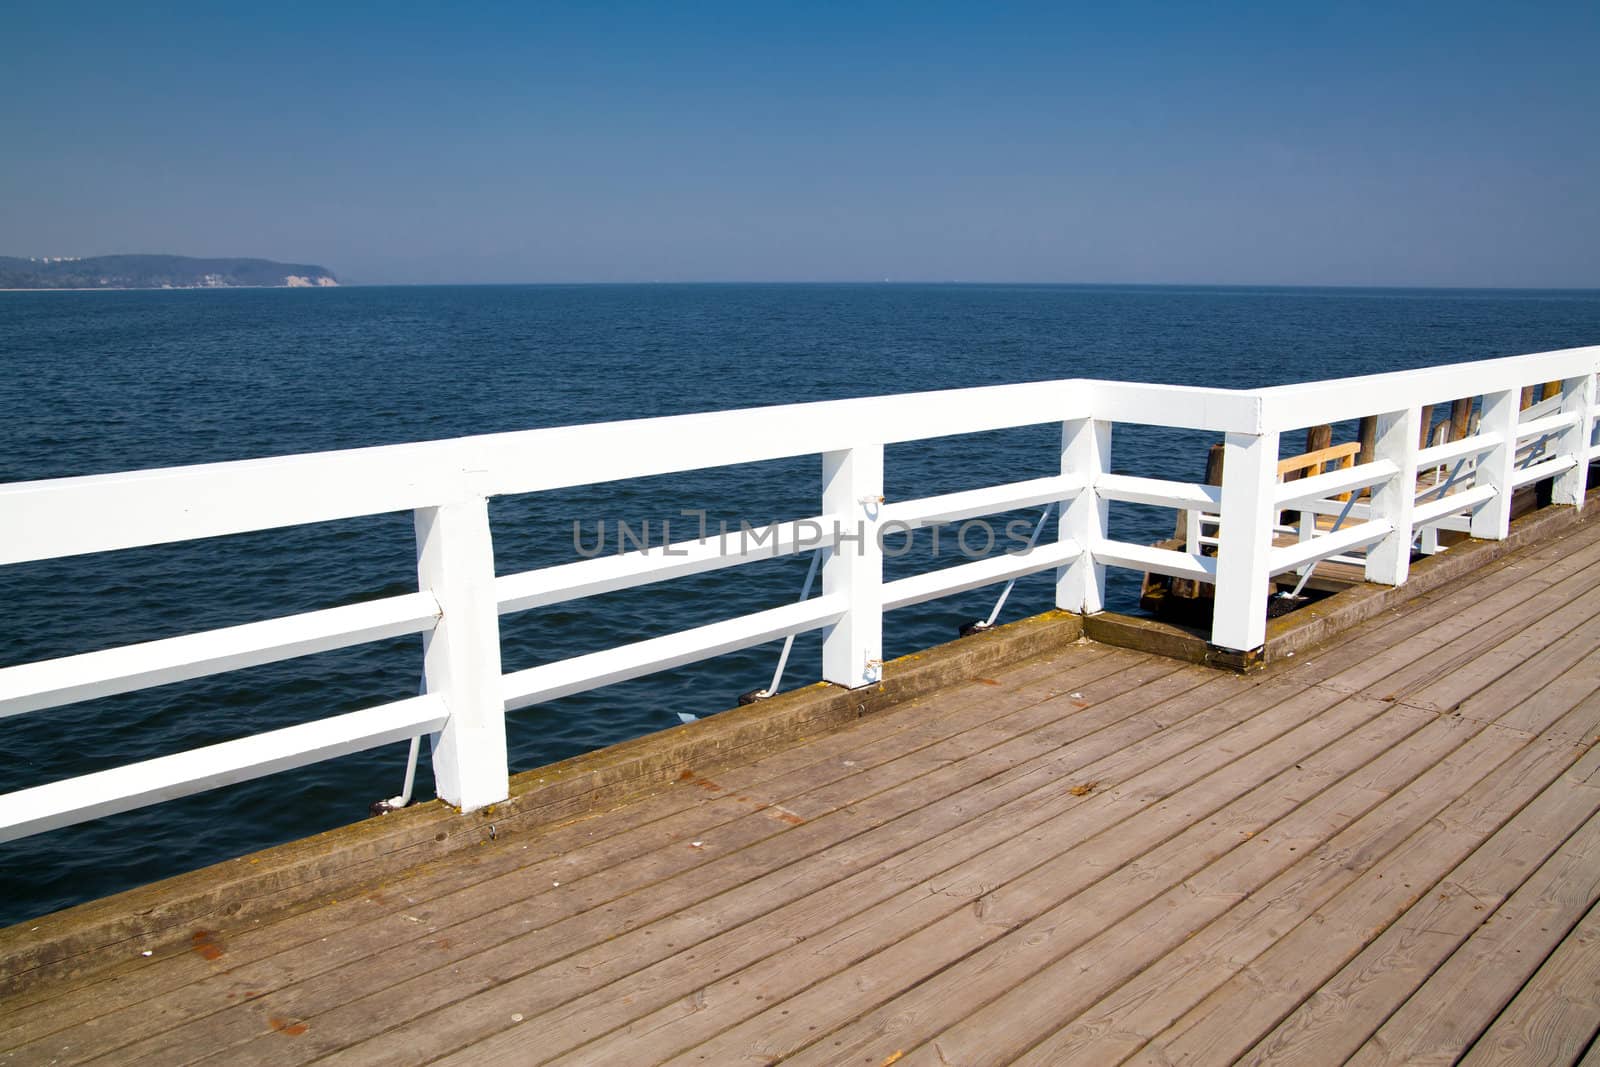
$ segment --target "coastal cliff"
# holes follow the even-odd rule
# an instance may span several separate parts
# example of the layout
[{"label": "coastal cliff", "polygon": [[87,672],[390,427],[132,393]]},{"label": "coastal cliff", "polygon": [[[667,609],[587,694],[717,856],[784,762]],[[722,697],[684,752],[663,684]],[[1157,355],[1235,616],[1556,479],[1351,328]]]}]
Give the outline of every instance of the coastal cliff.
[{"label": "coastal cliff", "polygon": [[254,258],[198,258],[170,255],[127,254],[80,258],[60,257],[25,258],[0,256],[0,289],[128,289],[262,287],[333,287],[339,284],[335,275],[324,267],[308,264],[290,264]]}]

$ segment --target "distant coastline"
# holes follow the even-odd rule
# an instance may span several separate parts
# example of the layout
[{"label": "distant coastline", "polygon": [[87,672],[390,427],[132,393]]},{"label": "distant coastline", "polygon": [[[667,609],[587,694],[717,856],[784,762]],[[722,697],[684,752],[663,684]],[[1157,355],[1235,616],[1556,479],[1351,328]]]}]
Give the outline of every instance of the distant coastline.
[{"label": "distant coastline", "polygon": [[286,263],[254,258],[200,258],[169,255],[130,254],[92,257],[0,257],[0,291],[217,289],[222,288],[332,288],[340,284],[333,272],[319,265]]}]

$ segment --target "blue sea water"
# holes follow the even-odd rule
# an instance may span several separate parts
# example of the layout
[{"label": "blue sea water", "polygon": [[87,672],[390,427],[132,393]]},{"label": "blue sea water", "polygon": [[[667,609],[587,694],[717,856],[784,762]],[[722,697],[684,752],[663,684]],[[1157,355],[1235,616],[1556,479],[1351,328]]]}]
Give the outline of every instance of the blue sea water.
[{"label": "blue sea water", "polygon": [[[1600,343],[1600,292],[929,285],[686,285],[384,288],[0,294],[0,483],[716,409],[1077,376],[1249,387]],[[0,568],[4,666],[304,611],[416,588],[411,516],[386,516]],[[370,802],[399,792],[406,746],[397,745],[0,846],[0,925],[366,817]],[[412,637],[1,720],[0,793],[397,699],[417,690],[420,640]],[[500,573],[574,558],[572,522],[670,520],[683,508],[750,522],[803,517],[817,511],[818,461],[809,457],[493,501],[491,511]],[[793,557],[510,616],[501,622],[508,671],[781,604],[798,595],[807,560]],[[738,693],[766,684],[778,652],[776,644],[514,713],[509,724],[513,770],[526,769],[729,707]],[[900,499],[1052,473],[1058,431],[1039,427],[889,448],[886,491]],[[1118,471],[1198,480],[1208,436],[1118,426],[1112,461]],[[988,614],[993,588],[893,613],[885,623],[888,656],[950,640],[961,622]],[[1118,506],[1112,534],[1145,542],[1171,534],[1171,512]],[[1050,607],[1051,580],[1042,575],[1019,583],[1003,618],[1015,619]],[[803,685],[818,676],[819,640],[799,640],[785,686]],[[1113,607],[1132,609],[1139,576],[1113,572]],[[892,577],[929,567],[927,543],[890,565]],[[432,795],[425,762],[417,793]]]}]

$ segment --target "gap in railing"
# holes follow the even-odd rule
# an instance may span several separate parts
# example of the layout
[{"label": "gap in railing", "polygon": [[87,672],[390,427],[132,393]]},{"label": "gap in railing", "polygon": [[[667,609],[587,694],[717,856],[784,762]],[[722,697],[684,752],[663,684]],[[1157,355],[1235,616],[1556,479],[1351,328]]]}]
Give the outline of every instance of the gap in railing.
[{"label": "gap in railing", "polygon": [[[580,486],[567,489],[494,498],[489,503],[498,575],[582,560],[587,555],[616,555],[619,549],[618,528],[622,523],[633,537],[648,536],[650,548],[659,549],[666,528],[674,543],[697,538],[698,516],[684,513],[705,511],[709,532],[714,535],[721,520],[737,531],[741,520],[754,526],[815,516],[820,506],[820,460],[814,456],[802,456],[761,463],[742,464]],[[604,544],[597,539],[597,525],[604,530]]]},{"label": "gap in railing", "polygon": [[[783,643],[776,641],[515,711],[507,715],[508,750],[512,771],[526,770],[679,724],[679,711],[704,716],[731,708],[740,693],[768,685]],[[968,591],[888,613],[884,620],[884,656],[890,659],[957,639],[960,624],[987,616],[999,591],[998,586]],[[1020,578],[1000,621],[1011,621],[1051,609],[1054,602],[1054,574],[1048,573]],[[814,631],[798,635],[782,685],[785,692],[817,682],[821,653],[821,633]],[[797,558],[773,563],[790,563],[797,597],[805,566]],[[726,611],[729,616],[771,604],[746,605]],[[749,564],[720,575],[724,576],[751,569]],[[522,642],[524,637],[511,638],[508,626],[504,640]],[[538,633],[530,633],[525,640],[536,642]],[[717,579],[717,573],[695,577]]]},{"label": "gap in railing", "polygon": [[[1220,434],[1137,423],[1118,423],[1113,426],[1110,469],[1113,473],[1193,484],[1204,483],[1209,446],[1222,440]],[[1168,508],[1113,500],[1107,512],[1109,539],[1141,545],[1152,545],[1173,538],[1178,512]],[[1106,575],[1106,609],[1127,614],[1140,614],[1139,600],[1144,574],[1121,567],[1108,567]]]},{"label": "gap in railing", "polygon": [[941,436],[918,441],[889,444],[885,451],[886,489],[891,500],[910,499],[962,491],[1059,473],[1060,423],[1046,423],[961,435]]},{"label": "gap in railing", "polygon": [[0,719],[9,758],[0,762],[0,794],[329,717],[417,695],[421,639],[408,635],[26,713]]},{"label": "gap in railing", "polygon": [[[517,710],[507,715],[508,758],[514,774],[680,724],[680,712],[692,715],[709,715],[734,706],[739,693],[768,685],[783,642],[778,641]],[[820,633],[813,632],[798,636],[783,686],[786,691],[816,681],[820,653]]]},{"label": "gap in railing", "polygon": [[[665,635],[794,602],[800,594],[809,562],[809,555],[759,558],[734,566],[504,615],[500,621],[503,670],[510,672]],[[816,662],[795,660],[792,665],[801,675],[816,676]],[[730,542],[737,543],[737,533],[730,535]],[[820,580],[812,595],[820,593]]]},{"label": "gap in railing", "polygon": [[0,568],[0,601],[6,605],[9,627],[6,641],[0,644],[0,667],[177,636],[416,591],[416,566],[412,515],[404,512],[10,565]]}]

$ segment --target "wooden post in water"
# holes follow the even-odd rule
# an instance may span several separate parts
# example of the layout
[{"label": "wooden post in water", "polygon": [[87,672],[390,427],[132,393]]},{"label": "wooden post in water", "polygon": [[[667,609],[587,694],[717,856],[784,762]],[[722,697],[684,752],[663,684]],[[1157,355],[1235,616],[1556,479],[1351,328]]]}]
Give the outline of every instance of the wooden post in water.
[{"label": "wooden post in water", "polygon": [[1432,427],[1433,405],[1423,405],[1420,409],[1419,437],[1418,448],[1424,448],[1428,446],[1428,440]]},{"label": "wooden post in water", "polygon": [[[1331,447],[1332,428],[1330,424],[1323,424],[1307,428],[1305,452],[1310,453],[1317,452]],[[1309,471],[1303,476],[1310,477],[1324,472],[1320,465],[1316,470]]]},{"label": "wooden post in water", "polygon": [[1453,402],[1450,420],[1450,428],[1449,439],[1453,441],[1459,441],[1467,436],[1474,403],[1474,397],[1464,397]]},{"label": "wooden post in water", "polygon": [[[1307,427],[1305,441],[1305,453],[1309,455],[1330,448],[1332,428],[1330,423]],[[1284,471],[1282,477],[1285,482],[1318,475],[1324,472],[1324,464],[1318,464],[1313,467],[1298,468]],[[1298,512],[1285,512],[1280,517],[1281,521],[1288,523],[1301,521],[1302,517]]]},{"label": "wooden post in water", "polygon": [[1359,425],[1358,434],[1359,451],[1358,464],[1366,464],[1374,461],[1377,432],[1378,416],[1372,415],[1361,418]]}]

